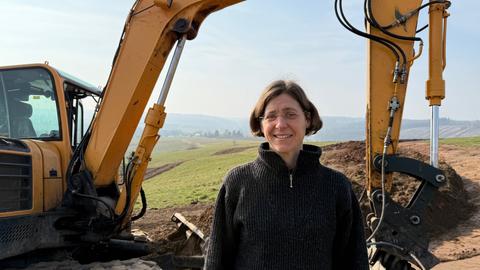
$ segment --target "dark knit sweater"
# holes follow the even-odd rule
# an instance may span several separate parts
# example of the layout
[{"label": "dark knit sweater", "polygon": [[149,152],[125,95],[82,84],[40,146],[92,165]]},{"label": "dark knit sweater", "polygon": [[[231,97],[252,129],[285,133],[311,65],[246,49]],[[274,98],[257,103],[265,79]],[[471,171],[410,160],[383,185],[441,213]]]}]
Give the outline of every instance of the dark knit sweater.
[{"label": "dark knit sweater", "polygon": [[[268,143],[262,143],[259,148],[259,154],[256,160],[232,169],[225,178],[217,199],[212,231],[209,242],[206,263],[206,270],[226,270],[243,269],[248,270],[283,269],[368,269],[366,247],[360,210],[348,179],[340,173],[319,164],[320,148],[310,145],[304,145],[298,157],[296,169],[289,171],[281,157],[274,152],[268,149]],[[290,187],[290,177],[292,177],[292,187]]]}]

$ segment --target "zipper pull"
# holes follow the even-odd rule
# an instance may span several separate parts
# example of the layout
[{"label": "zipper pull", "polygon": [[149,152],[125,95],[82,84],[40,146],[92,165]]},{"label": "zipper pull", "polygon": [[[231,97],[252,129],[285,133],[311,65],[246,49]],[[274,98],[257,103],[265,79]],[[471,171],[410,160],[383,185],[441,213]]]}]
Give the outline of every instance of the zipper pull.
[{"label": "zipper pull", "polygon": [[293,174],[291,173],[289,174],[290,184],[290,188],[293,188]]}]

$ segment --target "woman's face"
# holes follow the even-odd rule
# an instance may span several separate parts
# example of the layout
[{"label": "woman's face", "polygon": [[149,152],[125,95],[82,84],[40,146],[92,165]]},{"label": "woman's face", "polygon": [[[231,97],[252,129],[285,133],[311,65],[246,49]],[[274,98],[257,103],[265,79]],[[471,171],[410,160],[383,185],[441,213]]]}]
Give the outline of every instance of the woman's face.
[{"label": "woman's face", "polygon": [[270,149],[276,152],[282,156],[286,155],[287,156],[298,153],[302,147],[304,137],[306,132],[306,128],[310,125],[310,121],[306,117],[302,108],[298,102],[288,94],[282,94],[272,99],[268,104],[267,104],[261,124],[262,131],[264,134],[266,141],[270,144]]}]

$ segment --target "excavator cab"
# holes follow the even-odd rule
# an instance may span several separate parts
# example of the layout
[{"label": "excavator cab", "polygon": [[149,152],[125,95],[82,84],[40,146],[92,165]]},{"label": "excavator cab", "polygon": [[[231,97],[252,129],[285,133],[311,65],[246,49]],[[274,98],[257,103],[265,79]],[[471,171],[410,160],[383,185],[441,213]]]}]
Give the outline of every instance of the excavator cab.
[{"label": "excavator cab", "polygon": [[64,232],[55,230],[54,224],[59,216],[66,216],[61,208],[61,202],[67,186],[64,180],[70,157],[85,133],[86,119],[82,104],[84,100],[91,98],[94,102],[99,100],[100,90],[46,64],[33,64],[0,68],[0,221],[1,225],[0,232],[0,259],[24,253],[38,248],[63,245],[67,242],[62,236]]},{"label": "excavator cab", "polygon": [[[201,24],[209,14],[242,0],[221,0],[144,1],[140,0],[135,2],[128,16],[112,66],[112,70],[103,91],[46,64],[38,64],[0,67],[0,168],[0,264],[1,269],[4,262],[16,256],[43,249],[104,244],[124,233],[128,233],[130,221],[142,216],[132,214],[138,195],[143,197],[141,187],[151,152],[159,137],[158,132],[162,126],[166,115],[164,104],[182,48],[186,41],[194,39]],[[149,110],[145,119],[145,129],[135,152],[125,165],[124,156],[169,53],[177,42],[177,46],[159,100]],[[93,99],[95,111],[89,115],[82,104],[89,99]]]}]

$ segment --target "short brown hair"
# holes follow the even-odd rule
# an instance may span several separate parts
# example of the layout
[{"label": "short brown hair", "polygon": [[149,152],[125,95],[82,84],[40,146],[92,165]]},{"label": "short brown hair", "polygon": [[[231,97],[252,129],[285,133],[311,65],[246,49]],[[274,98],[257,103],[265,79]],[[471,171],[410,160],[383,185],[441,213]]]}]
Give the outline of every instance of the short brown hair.
[{"label": "short brown hair", "polygon": [[261,122],[260,117],[264,116],[265,108],[269,102],[276,97],[282,94],[287,94],[298,102],[305,113],[306,118],[310,120],[310,124],[306,129],[306,135],[311,135],[320,130],[323,124],[316,108],[313,104],[307,97],[303,89],[295,82],[286,80],[276,80],[266,87],[260,96],[250,116],[250,128],[253,135],[260,137],[265,137],[261,129]]}]

